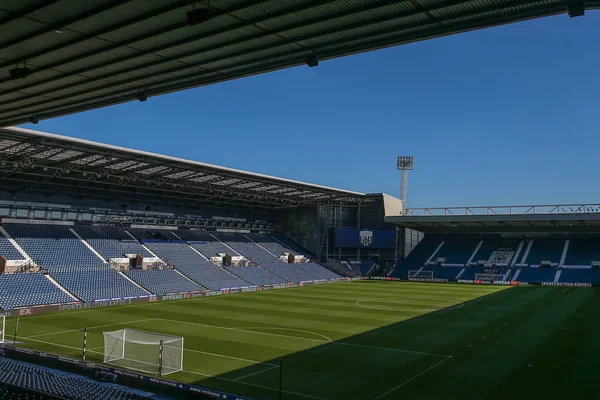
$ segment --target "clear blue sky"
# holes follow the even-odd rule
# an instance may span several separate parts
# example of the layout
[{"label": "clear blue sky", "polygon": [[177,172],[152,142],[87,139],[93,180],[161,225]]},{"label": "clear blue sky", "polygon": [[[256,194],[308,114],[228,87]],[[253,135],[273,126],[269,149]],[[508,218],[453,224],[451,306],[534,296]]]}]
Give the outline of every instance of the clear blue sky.
[{"label": "clear blue sky", "polygon": [[490,205],[600,201],[600,185],[596,185],[600,162],[600,80],[597,73],[600,62],[600,12],[588,11],[584,17],[571,19],[564,15],[426,41],[323,62],[316,68],[300,67],[149,99],[146,103],[130,103],[42,122],[30,128],[320,184],[365,192],[384,192],[398,197],[400,175],[395,169],[396,155],[414,155],[416,167],[409,179],[408,206]]}]

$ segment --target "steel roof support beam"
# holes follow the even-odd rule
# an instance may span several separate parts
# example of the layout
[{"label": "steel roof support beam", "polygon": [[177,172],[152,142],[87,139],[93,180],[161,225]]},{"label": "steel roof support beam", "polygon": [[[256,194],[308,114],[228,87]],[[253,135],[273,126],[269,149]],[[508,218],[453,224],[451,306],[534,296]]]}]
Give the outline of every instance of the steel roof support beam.
[{"label": "steel roof support beam", "polygon": [[[261,46],[231,54],[221,56],[195,63],[191,63],[183,66],[179,65],[169,69],[150,73],[142,76],[120,80],[90,90],[86,88],[64,97],[73,97],[110,89],[114,87],[118,92],[113,95],[106,95],[105,97],[117,95],[121,92],[120,85],[137,85],[145,79],[150,79],[155,77],[157,73],[163,74],[174,73],[197,68],[209,64],[230,59],[230,58],[246,56],[253,53],[269,50],[295,42],[338,33],[365,26],[365,23],[357,23],[340,28],[331,29],[314,34],[310,34],[289,40]],[[418,27],[432,27],[434,31],[423,34],[424,37],[435,36],[443,32],[456,30],[458,26],[445,26],[443,22],[448,22],[458,17],[462,18],[492,12],[498,12],[512,7],[538,3],[538,1],[530,1],[525,4],[520,0],[514,0],[509,3],[491,6],[475,10],[468,13],[452,16],[447,19],[425,24],[418,22],[401,27],[402,31]],[[363,38],[364,34],[358,34],[351,37],[331,42],[321,46],[321,48],[335,46]],[[272,55],[271,59],[282,57],[297,57],[304,54],[295,50]],[[391,27],[378,31],[372,35],[383,35],[397,32],[400,27]],[[247,66],[253,62],[243,61],[236,64],[228,66],[224,70]],[[28,108],[48,104],[47,99],[24,106]],[[49,110],[55,109],[57,107],[48,107],[37,111],[35,115],[43,116]],[[22,106],[0,111],[6,113],[22,110]],[[160,83],[162,85],[174,81],[179,81],[190,78],[174,78]],[[76,87],[81,83],[56,88],[52,91]],[[392,41],[396,42],[404,37],[410,39],[410,35],[402,34]],[[406,17],[406,13],[402,13],[402,16],[389,17],[384,20],[391,20]],[[137,91],[132,91],[127,100],[137,98]],[[65,104],[59,107],[81,104],[81,100]],[[148,94],[153,94],[152,85],[145,85]],[[260,55],[254,62],[264,64],[264,58]],[[367,26],[381,23],[381,19],[366,23]],[[468,21],[462,25],[471,26],[475,22]],[[498,21],[497,16],[487,20]],[[289,60],[283,64],[289,66]],[[37,96],[37,94],[28,96],[28,98]],[[304,63],[299,60],[298,64]],[[442,29],[439,28],[441,22]],[[477,27],[482,23],[477,23]],[[314,48],[320,53],[318,48]],[[91,78],[90,82],[96,78]]]},{"label": "steel roof support beam", "polygon": [[[132,0],[114,0],[110,2],[94,8],[86,12],[64,20],[56,22],[53,26],[60,27],[64,27],[109,10]],[[0,43],[0,48],[5,48],[16,45],[44,34],[52,30],[51,28],[46,26],[26,35],[12,39],[6,42]],[[23,56],[18,60],[11,60],[0,64],[0,68],[11,65],[18,61],[26,60],[40,55],[38,54],[32,53]]]},{"label": "steel roof support beam", "polygon": [[[202,40],[225,33],[249,27],[266,21],[313,8],[319,5],[331,2],[332,1],[318,1],[294,7],[260,17],[231,26],[224,27],[207,33],[199,37],[193,38],[186,38],[145,50],[141,50],[134,55],[122,57],[92,66],[78,69],[69,72],[69,74],[51,78],[19,87],[13,90],[23,90],[78,74],[85,74],[96,69],[132,60],[139,57],[165,50],[174,48],[178,46]],[[262,32],[240,39],[232,40],[216,45],[198,49],[178,55],[161,59],[159,63],[169,62],[192,55],[271,36],[309,25],[325,22],[347,16],[401,2],[397,0],[390,1],[369,3],[359,8],[317,18],[299,23],[286,25],[281,28]],[[76,61],[137,42],[165,33],[164,29],[141,36],[81,55],[36,68],[33,72],[37,72],[58,67],[62,65]],[[225,11],[224,14],[236,12],[243,8],[254,7],[257,3],[246,3],[244,7],[240,7]],[[182,28],[182,24],[175,24],[169,31]],[[464,0],[454,0],[445,6],[460,3]],[[93,79],[105,79],[107,75],[101,75]],[[18,98],[12,101],[17,101],[23,98]],[[43,95],[44,91],[37,94]],[[187,28],[187,22],[183,26]],[[119,74],[124,72],[118,70]],[[114,72],[108,75],[113,76]]]},{"label": "steel roof support beam", "polygon": [[33,13],[51,5],[58,2],[60,0],[43,0],[45,1],[40,1],[36,4],[18,11],[11,13],[4,18],[0,20],[0,26],[6,24],[15,20],[26,16],[29,14]]}]

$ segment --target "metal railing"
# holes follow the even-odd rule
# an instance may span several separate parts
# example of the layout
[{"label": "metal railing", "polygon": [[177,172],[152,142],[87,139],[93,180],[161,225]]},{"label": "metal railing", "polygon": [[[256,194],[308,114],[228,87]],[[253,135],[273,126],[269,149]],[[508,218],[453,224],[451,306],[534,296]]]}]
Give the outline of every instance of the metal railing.
[{"label": "metal railing", "polygon": [[596,213],[600,214],[600,204],[596,203],[585,203],[583,204],[566,204],[544,205],[501,206],[487,206],[465,207],[450,207],[428,208],[409,208],[404,210],[402,216],[431,216],[486,215],[521,215],[544,214],[583,214]]}]

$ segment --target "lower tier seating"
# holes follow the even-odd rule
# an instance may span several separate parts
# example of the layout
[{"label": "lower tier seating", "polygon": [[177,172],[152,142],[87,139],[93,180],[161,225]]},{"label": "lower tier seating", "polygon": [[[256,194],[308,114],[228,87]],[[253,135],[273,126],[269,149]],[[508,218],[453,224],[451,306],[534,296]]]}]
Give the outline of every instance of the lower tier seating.
[{"label": "lower tier seating", "polygon": [[113,385],[108,385],[97,383],[85,378],[79,378],[72,375],[60,375],[50,370],[36,367],[29,364],[21,363],[6,359],[0,359],[0,382],[6,383],[11,385],[44,393],[61,398],[79,400],[103,399],[104,400],[138,400],[150,398],[139,394],[120,389]]},{"label": "lower tier seating", "polygon": [[124,272],[127,276],[144,288],[156,295],[164,295],[170,293],[190,292],[204,290],[203,287],[183,276],[173,269],[161,270],[134,270],[136,269]]},{"label": "lower tier seating", "polygon": [[556,274],[556,268],[541,267],[543,268],[522,268],[518,276],[517,280],[525,282],[553,282]]},{"label": "lower tier seating", "polygon": [[148,293],[131,282],[114,270],[108,270],[104,271],[80,271],[75,273],[67,272],[59,272],[51,274],[61,285],[81,299],[86,302],[119,298],[136,297],[148,295]]},{"label": "lower tier seating", "polygon": [[0,274],[0,308],[7,310],[20,307],[47,304],[66,303],[75,301],[71,297],[61,290],[49,280],[41,273],[33,273],[17,274]]},{"label": "lower tier seating", "polygon": [[243,267],[225,267],[226,270],[241,278],[250,283],[257,286],[270,284],[278,284],[285,283],[286,281],[259,267],[255,266],[247,266]]}]

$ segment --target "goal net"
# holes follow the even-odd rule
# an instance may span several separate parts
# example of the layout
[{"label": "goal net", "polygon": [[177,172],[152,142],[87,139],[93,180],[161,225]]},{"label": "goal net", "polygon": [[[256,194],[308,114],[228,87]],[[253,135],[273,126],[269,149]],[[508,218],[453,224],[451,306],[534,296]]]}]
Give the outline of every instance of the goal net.
[{"label": "goal net", "polygon": [[4,343],[5,333],[5,316],[3,315],[1,316],[0,317],[0,344],[3,343]]},{"label": "goal net", "polygon": [[165,375],[183,370],[183,337],[162,334],[142,331],[128,328],[109,332],[103,332],[104,340],[104,363],[118,366],[147,373]]},{"label": "goal net", "polygon": [[477,273],[476,272],[475,277],[476,280],[487,281],[493,282],[494,281],[502,281],[504,278],[504,274],[491,274],[481,273]]},{"label": "goal net", "polygon": [[433,280],[433,271],[425,271],[413,270],[409,270],[408,273],[408,278],[409,280],[414,279],[424,279]]}]

